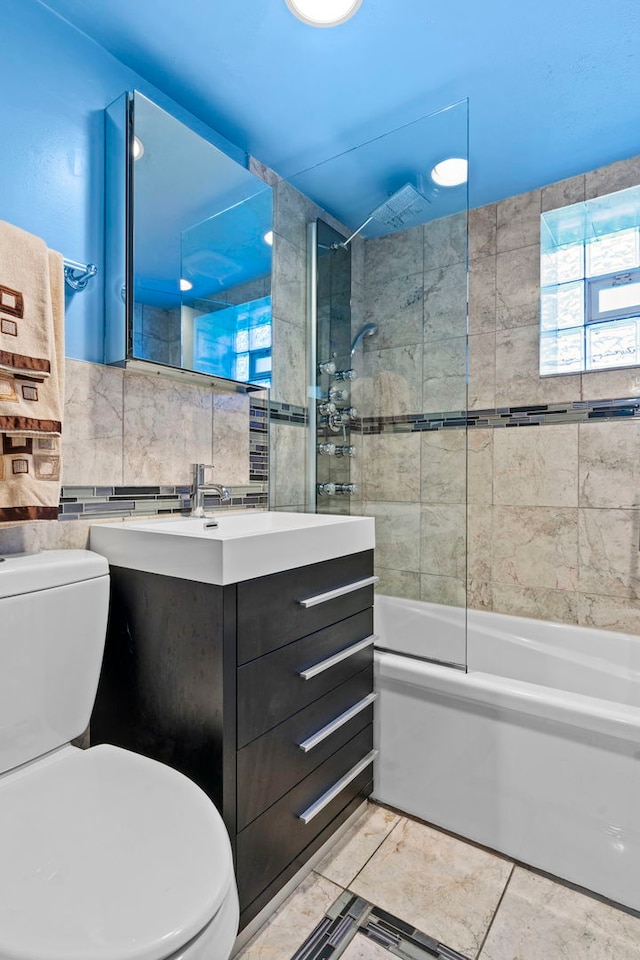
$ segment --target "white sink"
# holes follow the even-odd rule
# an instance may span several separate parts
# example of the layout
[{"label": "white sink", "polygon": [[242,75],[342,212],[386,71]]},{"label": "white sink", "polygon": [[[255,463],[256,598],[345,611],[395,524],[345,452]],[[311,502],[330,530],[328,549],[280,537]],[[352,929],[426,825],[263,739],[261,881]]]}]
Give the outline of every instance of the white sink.
[{"label": "white sink", "polygon": [[351,517],[249,510],[205,519],[191,518],[158,519],[95,525],[91,527],[90,545],[92,550],[106,557],[112,565],[186,579],[222,585],[237,582],[374,548],[375,541],[374,518]]}]

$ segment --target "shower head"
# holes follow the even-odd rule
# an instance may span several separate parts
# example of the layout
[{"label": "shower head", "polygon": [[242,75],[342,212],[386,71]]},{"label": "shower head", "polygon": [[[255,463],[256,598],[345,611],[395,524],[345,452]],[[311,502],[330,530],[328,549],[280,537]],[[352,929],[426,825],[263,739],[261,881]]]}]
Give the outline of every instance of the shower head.
[{"label": "shower head", "polygon": [[365,221],[348,239],[341,243],[332,244],[332,249],[346,248],[357,235],[374,219],[393,230],[398,230],[405,226],[408,222],[413,221],[422,214],[426,214],[431,202],[411,184],[407,183],[376,208]]},{"label": "shower head", "polygon": [[411,184],[407,183],[373,211],[370,217],[385,225],[399,230],[409,221],[414,219],[422,213],[426,213],[431,202],[425,197]]},{"label": "shower head", "polygon": [[377,325],[373,323],[368,323],[362,327],[353,340],[351,347],[350,355],[353,356],[357,347],[364,337],[375,335],[378,331]]}]

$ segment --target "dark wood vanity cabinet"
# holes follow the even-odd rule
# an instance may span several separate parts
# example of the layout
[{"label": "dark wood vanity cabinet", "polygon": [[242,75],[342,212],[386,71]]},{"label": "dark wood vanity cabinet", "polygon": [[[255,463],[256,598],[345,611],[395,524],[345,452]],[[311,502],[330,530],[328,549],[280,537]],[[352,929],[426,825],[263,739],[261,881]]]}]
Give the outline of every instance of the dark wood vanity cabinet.
[{"label": "dark wood vanity cabinet", "polygon": [[243,928],[355,810],[372,789],[373,734],[373,585],[358,585],[373,575],[373,551],[367,551],[227,586],[213,585],[111,566],[112,600],[105,656],[91,726],[91,743],[110,742],[168,763],[194,780],[208,793],[224,817],[234,851]]}]

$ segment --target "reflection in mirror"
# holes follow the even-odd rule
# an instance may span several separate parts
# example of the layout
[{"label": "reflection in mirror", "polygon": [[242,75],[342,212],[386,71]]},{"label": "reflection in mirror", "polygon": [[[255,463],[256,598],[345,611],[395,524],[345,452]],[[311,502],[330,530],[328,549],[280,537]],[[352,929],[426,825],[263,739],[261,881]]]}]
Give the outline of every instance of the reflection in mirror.
[{"label": "reflection in mirror", "polygon": [[[107,362],[138,361],[266,387],[271,383],[271,267],[272,189],[254,175],[239,162],[137,92],[124,97],[107,112],[108,183],[112,184],[107,218],[114,234],[124,219],[113,200],[126,176],[109,168],[128,159],[126,189],[128,214],[123,230],[128,239],[127,250],[112,257],[112,267],[120,270],[120,284],[111,269]],[[118,123],[118,111],[126,108],[126,123]],[[124,245],[114,236],[114,251]],[[119,331],[113,331],[114,314]]]}]

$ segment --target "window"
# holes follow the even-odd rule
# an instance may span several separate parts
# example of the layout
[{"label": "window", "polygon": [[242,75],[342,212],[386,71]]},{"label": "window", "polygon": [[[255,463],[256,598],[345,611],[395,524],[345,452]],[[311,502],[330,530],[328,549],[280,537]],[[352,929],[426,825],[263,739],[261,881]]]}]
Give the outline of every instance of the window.
[{"label": "window", "polygon": [[217,310],[195,317],[193,328],[194,345],[193,350],[195,370],[243,382],[249,382],[266,388],[271,386],[272,359],[271,355],[272,337],[271,298],[267,296],[235,306],[220,304]]},{"label": "window", "polygon": [[588,371],[640,364],[640,186],[543,214],[541,224],[541,288],[540,375]]}]

